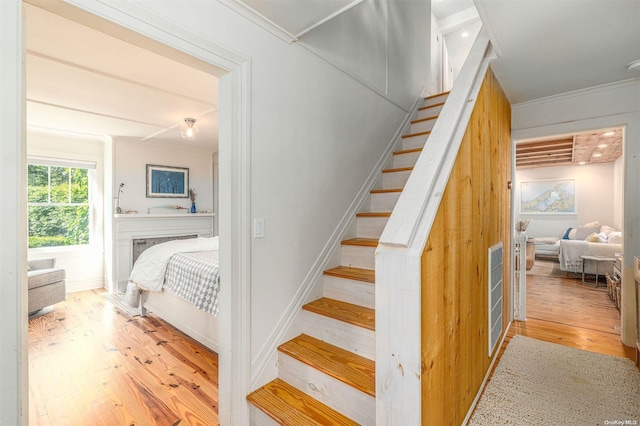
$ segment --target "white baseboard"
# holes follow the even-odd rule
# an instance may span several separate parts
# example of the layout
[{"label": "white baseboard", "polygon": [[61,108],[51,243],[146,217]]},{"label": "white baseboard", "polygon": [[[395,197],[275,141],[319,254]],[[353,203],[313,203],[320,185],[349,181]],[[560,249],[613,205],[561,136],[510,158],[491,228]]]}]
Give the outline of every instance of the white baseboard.
[{"label": "white baseboard", "polygon": [[104,283],[104,277],[96,277],[91,279],[75,280],[71,281],[67,280],[66,283],[66,293],[70,293],[105,288]]}]

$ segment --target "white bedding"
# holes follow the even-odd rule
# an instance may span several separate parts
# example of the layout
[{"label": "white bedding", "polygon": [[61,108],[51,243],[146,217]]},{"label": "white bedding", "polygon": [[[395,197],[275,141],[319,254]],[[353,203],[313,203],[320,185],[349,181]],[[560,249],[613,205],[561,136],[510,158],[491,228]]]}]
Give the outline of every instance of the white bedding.
[{"label": "white bedding", "polygon": [[[564,271],[573,272],[582,272],[583,261],[582,255],[598,256],[603,257],[615,258],[617,254],[621,252],[622,248],[621,244],[588,242],[581,240],[561,240],[559,255],[560,269]],[[585,272],[592,274],[598,272],[602,275],[606,272],[611,273],[612,265],[602,265],[598,266],[592,262],[588,262],[585,266]]]},{"label": "white bedding", "polygon": [[136,262],[130,275],[126,293],[124,298],[131,306],[138,307],[140,300],[140,290],[144,290],[160,292],[164,282],[166,269],[170,258],[175,254],[183,252],[191,252],[213,250],[218,250],[219,246],[219,241],[217,235],[216,237],[204,238],[202,237],[189,239],[175,240],[153,246],[141,253]]}]

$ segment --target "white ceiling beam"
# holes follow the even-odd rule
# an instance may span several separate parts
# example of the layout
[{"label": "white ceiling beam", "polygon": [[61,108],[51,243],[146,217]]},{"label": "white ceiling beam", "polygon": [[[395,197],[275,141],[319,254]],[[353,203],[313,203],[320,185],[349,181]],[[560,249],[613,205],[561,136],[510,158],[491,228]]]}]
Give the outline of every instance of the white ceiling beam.
[{"label": "white ceiling beam", "polygon": [[457,30],[461,27],[480,21],[480,17],[477,10],[473,7],[471,7],[466,9],[442,19],[437,22],[440,32],[444,35]]}]

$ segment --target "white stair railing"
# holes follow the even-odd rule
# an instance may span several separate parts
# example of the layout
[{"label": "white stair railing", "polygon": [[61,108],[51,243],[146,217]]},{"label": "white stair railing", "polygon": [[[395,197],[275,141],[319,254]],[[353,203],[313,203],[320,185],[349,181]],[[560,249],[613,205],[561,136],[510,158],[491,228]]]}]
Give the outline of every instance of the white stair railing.
[{"label": "white stair railing", "polygon": [[421,256],[454,163],[490,59],[491,45],[485,31],[481,30],[453,87],[424,148],[381,236],[376,254],[376,423],[382,425],[408,425],[421,424]]}]

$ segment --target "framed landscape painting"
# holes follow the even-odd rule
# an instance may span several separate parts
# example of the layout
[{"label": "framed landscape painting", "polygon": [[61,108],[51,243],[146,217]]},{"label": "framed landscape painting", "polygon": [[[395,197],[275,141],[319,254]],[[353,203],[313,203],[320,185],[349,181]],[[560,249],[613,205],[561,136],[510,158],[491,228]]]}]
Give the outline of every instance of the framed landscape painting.
[{"label": "framed landscape painting", "polygon": [[547,180],[524,182],[521,183],[521,202],[520,213],[527,214],[577,214],[576,203],[575,179],[564,179],[562,180]]},{"label": "framed landscape painting", "polygon": [[146,198],[188,198],[189,178],[189,168],[187,168],[156,165],[146,164]]}]

